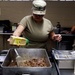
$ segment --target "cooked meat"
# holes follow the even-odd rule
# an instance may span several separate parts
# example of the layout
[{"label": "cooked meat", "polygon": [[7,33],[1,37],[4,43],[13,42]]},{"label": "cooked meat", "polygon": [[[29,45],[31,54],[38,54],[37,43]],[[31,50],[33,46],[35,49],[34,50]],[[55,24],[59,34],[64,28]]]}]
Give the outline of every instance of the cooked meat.
[{"label": "cooked meat", "polygon": [[[20,63],[20,67],[47,67],[47,66],[46,62],[44,58],[34,58],[30,60],[25,60]],[[8,66],[15,66],[16,64],[16,62],[12,63]]]}]

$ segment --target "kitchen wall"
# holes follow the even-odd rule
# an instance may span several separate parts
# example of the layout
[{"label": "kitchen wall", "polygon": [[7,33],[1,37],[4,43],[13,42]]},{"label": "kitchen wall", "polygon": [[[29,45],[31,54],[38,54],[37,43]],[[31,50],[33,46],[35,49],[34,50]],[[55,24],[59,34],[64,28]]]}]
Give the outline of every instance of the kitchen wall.
[{"label": "kitchen wall", "polygon": [[[59,2],[55,1],[57,2],[52,1],[54,2],[48,1],[47,4],[47,14],[44,16],[47,18],[50,20],[51,20],[51,21],[54,26],[58,23],[56,22],[60,22],[63,28],[64,26],[67,27],[72,27],[70,26],[75,25],[75,2]],[[4,20],[7,19],[11,21],[11,22],[18,23],[24,16],[32,14],[32,9],[31,11],[32,4],[30,3],[33,3],[28,1],[24,2],[20,2],[16,1],[18,2],[0,2],[0,10],[1,8],[0,13],[1,13],[0,16],[0,20]]]}]

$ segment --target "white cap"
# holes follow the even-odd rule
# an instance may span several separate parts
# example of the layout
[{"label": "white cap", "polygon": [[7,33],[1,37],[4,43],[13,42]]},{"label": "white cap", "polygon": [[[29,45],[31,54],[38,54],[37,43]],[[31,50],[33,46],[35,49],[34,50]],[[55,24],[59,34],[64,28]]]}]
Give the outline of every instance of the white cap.
[{"label": "white cap", "polygon": [[32,10],[33,8],[33,14],[41,15],[45,15],[46,13],[46,2],[43,0],[34,0],[32,4],[33,4]]}]

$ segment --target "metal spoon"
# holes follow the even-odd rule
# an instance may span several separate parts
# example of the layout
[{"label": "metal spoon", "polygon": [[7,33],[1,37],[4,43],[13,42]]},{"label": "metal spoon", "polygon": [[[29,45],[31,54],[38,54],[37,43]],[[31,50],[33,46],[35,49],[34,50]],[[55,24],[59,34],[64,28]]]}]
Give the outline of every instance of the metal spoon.
[{"label": "metal spoon", "polygon": [[22,66],[21,65],[23,61],[23,58],[19,55],[16,49],[14,49],[15,52],[17,56],[16,57],[16,61],[18,66]]}]

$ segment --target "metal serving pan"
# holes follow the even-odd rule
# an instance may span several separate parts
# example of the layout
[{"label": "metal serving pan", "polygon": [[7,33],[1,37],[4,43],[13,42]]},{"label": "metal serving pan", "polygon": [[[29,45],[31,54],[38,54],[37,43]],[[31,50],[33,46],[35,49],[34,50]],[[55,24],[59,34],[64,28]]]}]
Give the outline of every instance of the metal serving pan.
[{"label": "metal serving pan", "polygon": [[45,58],[46,63],[47,65],[47,67],[23,67],[13,66],[9,66],[10,62],[13,60],[15,60],[16,56],[16,54],[14,50],[15,49],[9,49],[9,52],[8,52],[4,61],[1,66],[2,68],[2,75],[11,75],[9,74],[14,75],[24,75],[22,74],[27,75],[50,75],[51,71],[51,68],[52,66],[47,54],[45,49],[39,48],[17,48],[17,51],[22,58],[23,56],[26,60],[27,57],[29,59],[34,57],[39,58]]}]

